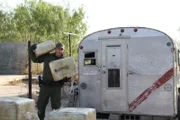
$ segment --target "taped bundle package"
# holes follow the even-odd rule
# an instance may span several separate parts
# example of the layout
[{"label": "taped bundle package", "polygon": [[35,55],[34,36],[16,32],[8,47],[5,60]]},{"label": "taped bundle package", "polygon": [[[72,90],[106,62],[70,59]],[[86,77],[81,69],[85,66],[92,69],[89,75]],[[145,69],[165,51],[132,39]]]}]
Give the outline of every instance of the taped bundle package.
[{"label": "taped bundle package", "polygon": [[67,58],[56,60],[50,62],[49,64],[50,68],[54,81],[62,80],[62,79],[66,77],[69,78],[74,76],[78,74],[77,66],[75,61],[73,57],[67,57]]},{"label": "taped bundle package", "polygon": [[96,110],[91,108],[63,108],[61,109],[55,110],[49,113],[48,120],[96,120]]},{"label": "taped bundle package", "polygon": [[35,104],[34,100],[26,98],[14,97],[0,97],[0,120],[26,120],[24,116],[27,112],[35,113]]},{"label": "taped bundle package", "polygon": [[45,54],[51,51],[55,48],[54,44],[52,40],[50,40],[37,44],[37,48],[35,50],[35,54],[37,58],[39,56]]}]

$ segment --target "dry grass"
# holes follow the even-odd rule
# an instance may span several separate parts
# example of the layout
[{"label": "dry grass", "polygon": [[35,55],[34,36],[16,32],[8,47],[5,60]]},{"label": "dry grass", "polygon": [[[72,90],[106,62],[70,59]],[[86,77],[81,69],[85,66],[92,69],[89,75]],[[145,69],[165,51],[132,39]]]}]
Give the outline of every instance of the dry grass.
[{"label": "dry grass", "polygon": [[18,85],[22,84],[22,79],[14,79],[14,80],[9,82],[8,85]]},{"label": "dry grass", "polygon": [[[6,84],[7,85],[13,85],[14,86],[15,85],[28,84],[29,80],[28,82],[28,79],[15,79]],[[32,84],[38,84],[38,80],[34,79],[32,79]]]}]

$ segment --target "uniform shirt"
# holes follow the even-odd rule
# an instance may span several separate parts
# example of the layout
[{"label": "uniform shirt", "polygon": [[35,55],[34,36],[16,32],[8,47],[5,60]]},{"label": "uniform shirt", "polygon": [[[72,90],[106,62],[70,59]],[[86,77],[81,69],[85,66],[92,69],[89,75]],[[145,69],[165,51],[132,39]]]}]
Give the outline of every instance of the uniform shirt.
[{"label": "uniform shirt", "polygon": [[51,61],[64,58],[63,55],[59,57],[56,56],[55,53],[50,53],[52,54],[49,53],[42,55],[38,57],[35,56],[35,54],[31,48],[31,58],[34,63],[40,63],[44,62],[43,75],[43,82],[48,83],[50,83],[54,81],[50,70],[49,64]]}]

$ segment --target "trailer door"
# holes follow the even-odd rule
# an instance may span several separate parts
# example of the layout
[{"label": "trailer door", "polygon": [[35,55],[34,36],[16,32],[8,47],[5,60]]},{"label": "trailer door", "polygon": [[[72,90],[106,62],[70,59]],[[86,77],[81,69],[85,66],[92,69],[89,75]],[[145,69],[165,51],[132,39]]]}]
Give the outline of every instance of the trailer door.
[{"label": "trailer door", "polygon": [[126,111],[128,110],[127,97],[127,45],[125,40],[123,39],[112,39],[114,40],[109,39],[107,40],[102,40],[102,60],[101,73],[102,77],[101,82],[101,94],[102,92],[101,106],[103,111]]}]

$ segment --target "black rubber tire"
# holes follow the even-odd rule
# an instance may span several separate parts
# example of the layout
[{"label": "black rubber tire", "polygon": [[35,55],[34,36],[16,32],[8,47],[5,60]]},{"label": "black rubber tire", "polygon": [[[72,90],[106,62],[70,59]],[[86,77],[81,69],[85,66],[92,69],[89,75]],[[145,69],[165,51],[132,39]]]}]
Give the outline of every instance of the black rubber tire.
[{"label": "black rubber tire", "polygon": [[110,114],[106,113],[96,113],[96,118],[99,119],[109,119]]}]

